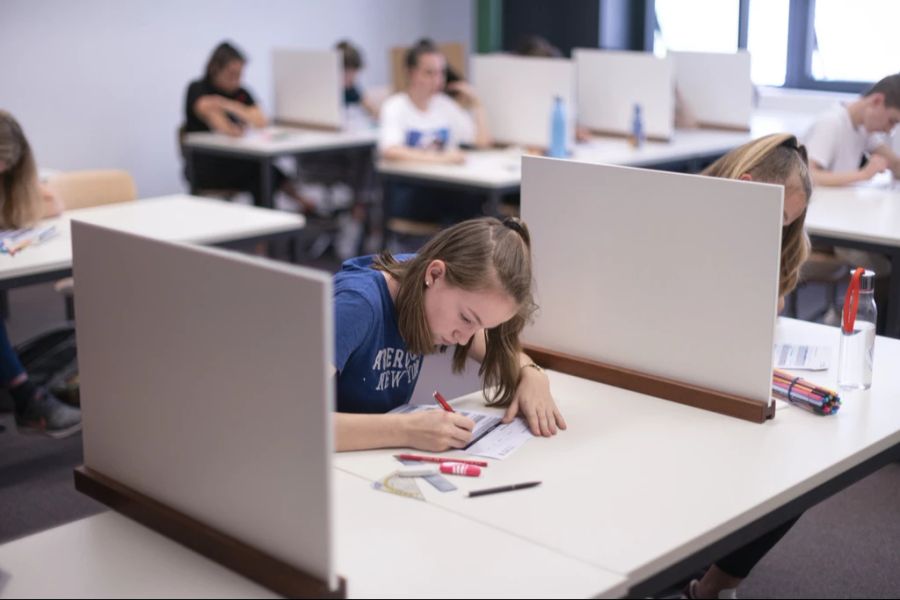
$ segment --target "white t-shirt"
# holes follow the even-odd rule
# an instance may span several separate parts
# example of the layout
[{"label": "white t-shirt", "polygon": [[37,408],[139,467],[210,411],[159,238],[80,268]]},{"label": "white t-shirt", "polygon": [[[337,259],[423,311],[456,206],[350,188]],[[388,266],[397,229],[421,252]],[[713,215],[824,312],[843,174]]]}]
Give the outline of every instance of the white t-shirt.
[{"label": "white t-shirt", "polygon": [[445,94],[439,94],[432,97],[425,111],[420,111],[405,92],[399,92],[386,100],[381,110],[378,146],[379,151],[396,146],[441,150],[455,148],[462,144],[472,143],[475,138],[475,124],[471,115]]},{"label": "white t-shirt", "polygon": [[872,151],[886,142],[884,134],[871,134],[862,126],[854,127],[845,105],[840,104],[819,116],[804,136],[802,142],[806,147],[809,159],[817,163],[828,172],[846,172],[859,170],[863,153]]}]

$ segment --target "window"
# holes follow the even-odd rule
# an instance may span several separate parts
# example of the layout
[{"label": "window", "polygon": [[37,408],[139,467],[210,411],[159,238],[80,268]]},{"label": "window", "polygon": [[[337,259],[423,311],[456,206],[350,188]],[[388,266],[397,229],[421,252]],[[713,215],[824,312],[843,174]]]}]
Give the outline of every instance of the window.
[{"label": "window", "polygon": [[653,44],[654,53],[659,56],[664,56],[667,51],[735,52],[738,47],[739,0],[655,0],[656,22]]},{"label": "window", "polygon": [[900,37],[897,33],[897,24],[900,17],[900,3],[895,0],[867,0],[863,2],[843,2],[836,0],[818,0],[814,6],[813,31],[813,47],[810,63],[810,72],[814,80],[827,81],[874,82],[890,74],[900,71]]},{"label": "window", "polygon": [[900,36],[895,33],[900,18],[900,0],[868,0],[852,3],[839,0],[655,0],[649,13],[645,31],[653,30],[653,52],[662,57],[668,50],[683,51],[732,52],[739,48],[747,48],[752,57],[751,77],[755,84],[860,93],[871,83],[900,70]]},{"label": "window", "polygon": [[749,2],[748,40],[747,48],[751,55],[751,77],[754,84],[761,85],[782,86],[785,82],[787,65],[789,7],[789,0],[766,0]]}]

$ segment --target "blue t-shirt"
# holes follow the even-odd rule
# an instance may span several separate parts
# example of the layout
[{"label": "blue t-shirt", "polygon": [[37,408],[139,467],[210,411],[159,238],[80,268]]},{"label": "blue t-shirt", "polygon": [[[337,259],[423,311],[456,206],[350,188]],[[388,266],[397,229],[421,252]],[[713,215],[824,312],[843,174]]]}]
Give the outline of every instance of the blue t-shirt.
[{"label": "blue t-shirt", "polygon": [[[409,352],[399,332],[395,307],[384,274],[372,268],[374,256],[365,256],[347,260],[333,279],[335,334],[335,366],[338,372],[337,383],[337,408],[339,412],[362,413],[384,413],[410,401],[420,371],[423,356]],[[397,260],[408,260],[413,255],[398,255]]]}]

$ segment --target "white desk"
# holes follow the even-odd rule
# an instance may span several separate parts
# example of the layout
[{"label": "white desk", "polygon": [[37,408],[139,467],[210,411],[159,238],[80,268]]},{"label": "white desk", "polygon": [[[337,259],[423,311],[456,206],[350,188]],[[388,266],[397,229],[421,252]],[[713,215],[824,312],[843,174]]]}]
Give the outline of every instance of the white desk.
[{"label": "white desk", "polygon": [[[621,596],[626,591],[622,577],[431,505],[374,491],[366,480],[336,471],[336,541],[337,573],[347,578],[349,596],[405,598],[438,597],[546,597]],[[11,597],[275,597],[272,592],[118,514],[109,512],[59,527],[0,546],[0,571],[11,577],[1,595]],[[55,564],[52,578],[47,576],[46,564]]]},{"label": "white desk", "polygon": [[[585,143],[579,144],[573,150],[572,159],[587,162],[653,168],[670,169],[681,165],[695,163],[697,167],[707,163],[748,141],[767,134],[784,131],[799,134],[811,123],[812,117],[787,111],[757,111],[753,118],[750,132],[707,129],[675,130],[671,142],[648,141],[640,148],[633,148],[625,138],[608,136],[596,137]],[[466,162],[458,165],[416,163],[411,161],[378,161],[377,168],[384,184],[401,183],[435,186],[483,194],[488,198],[489,212],[495,215],[502,195],[518,192],[521,181],[521,149],[511,148],[506,150],[471,151],[466,153]]]},{"label": "white desk", "polygon": [[70,222],[75,219],[95,224],[165,240],[214,245],[235,245],[294,236],[303,228],[305,221],[302,216],[184,195],[175,195],[68,211],[59,217],[44,222],[56,225],[57,235],[39,245],[27,248],[14,256],[0,253],[0,290],[59,278],[70,274],[72,258]]},{"label": "white desk", "polygon": [[[871,392],[846,395],[840,414],[823,418],[785,404],[769,424],[751,423],[564,375],[551,373],[554,393],[570,428],[553,439],[534,439],[504,462],[493,461],[480,479],[453,478],[462,490],[534,479],[543,480],[541,487],[469,500],[458,492],[441,494],[422,484],[428,503],[372,491],[370,483],[397,467],[388,450],[336,455],[336,551],[338,572],[347,578],[351,596],[585,596],[646,595],[712,561],[894,459],[900,444],[900,382],[893,369],[900,361],[900,341],[877,338],[875,376]],[[261,594],[254,586],[116,515],[102,515],[0,546],[0,568],[11,576],[5,595],[132,595]],[[837,329],[784,319],[778,327],[778,339],[833,345],[836,364]],[[55,579],[47,578],[39,564],[49,562],[73,571]],[[835,373],[806,374],[809,380],[833,386]],[[476,394],[459,401],[473,407],[479,404]]]},{"label": "white desk", "polygon": [[879,183],[840,188],[815,188],[807,214],[805,227],[812,237],[824,243],[863,249],[886,255],[890,258],[892,265],[888,307],[877,307],[881,310],[887,309],[886,335],[900,338],[900,190],[892,188],[890,183]]},{"label": "white desk", "polygon": [[[842,411],[834,417],[820,417],[785,404],[772,422],[759,425],[557,373],[551,374],[554,395],[570,429],[551,439],[534,439],[505,462],[492,462],[480,479],[453,479],[463,490],[538,479],[544,483],[535,489],[474,499],[458,494],[440,494],[422,486],[428,501],[477,522],[490,525],[592,565],[626,576],[633,596],[651,594],[747,542],[886,463],[897,452],[900,436],[900,379],[894,374],[900,361],[900,340],[877,338],[875,378],[871,392],[845,395]],[[341,469],[375,481],[396,465],[389,451],[340,454],[335,463]],[[778,328],[779,338],[833,345],[836,363],[838,329],[785,319]],[[834,372],[807,375],[808,379],[833,386],[836,376]],[[481,402],[475,393],[461,403],[473,409]]]},{"label": "white desk", "polygon": [[[272,172],[274,160],[283,156],[296,156],[334,152],[358,152],[370,153],[377,140],[377,129],[354,127],[341,131],[329,131],[284,127],[274,127],[252,132],[242,137],[234,137],[212,132],[195,132],[187,134],[182,145],[184,152],[189,181],[193,182],[193,160],[195,156],[219,156],[251,161],[258,163],[260,170],[260,188],[257,194],[262,207],[273,208],[274,194]],[[191,182],[192,192],[196,192],[196,186]]]}]

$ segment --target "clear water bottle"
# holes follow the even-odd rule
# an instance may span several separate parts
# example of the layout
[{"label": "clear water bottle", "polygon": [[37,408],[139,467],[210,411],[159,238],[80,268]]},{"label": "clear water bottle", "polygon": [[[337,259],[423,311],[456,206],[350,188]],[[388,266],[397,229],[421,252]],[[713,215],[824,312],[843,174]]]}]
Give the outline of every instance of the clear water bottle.
[{"label": "clear water bottle", "polygon": [[858,285],[858,302],[853,319],[853,307],[851,303],[855,283],[851,280],[851,287],[848,291],[842,323],[838,373],[838,384],[842,389],[865,390],[870,388],[872,380],[874,348],[876,334],[877,310],[874,298],[874,271],[864,270],[859,278]]},{"label": "clear water bottle", "polygon": [[640,148],[644,143],[646,139],[646,135],[643,122],[642,109],[641,105],[639,103],[635,103],[633,109],[631,129],[629,140],[634,148]]},{"label": "clear water bottle", "polygon": [[566,135],[566,109],[563,99],[559,96],[555,96],[551,116],[551,128],[550,145],[547,156],[561,158],[567,157],[568,153]]}]

